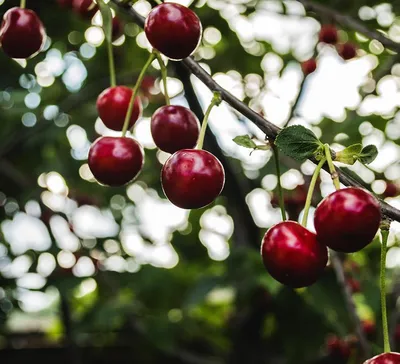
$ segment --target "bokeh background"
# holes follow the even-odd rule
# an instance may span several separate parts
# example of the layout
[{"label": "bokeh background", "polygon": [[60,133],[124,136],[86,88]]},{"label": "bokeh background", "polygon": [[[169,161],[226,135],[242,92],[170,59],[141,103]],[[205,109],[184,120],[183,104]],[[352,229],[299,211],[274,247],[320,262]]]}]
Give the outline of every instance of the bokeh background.
[{"label": "bokeh background", "polygon": [[[228,178],[222,195],[211,206],[187,212],[174,206],[164,198],[160,183],[160,168],[169,155],[157,150],[151,138],[149,122],[153,112],[164,103],[158,64],[154,61],[140,90],[145,110],[133,133],[145,148],[146,158],[143,171],[133,183],[121,188],[106,188],[96,183],[87,165],[89,145],[100,135],[120,135],[106,128],[96,114],[96,98],[109,84],[107,56],[99,13],[91,21],[59,6],[55,0],[27,1],[27,6],[39,13],[49,35],[44,51],[28,62],[16,62],[0,52],[0,204],[1,226],[0,251],[0,361],[6,363],[46,362],[73,363],[191,363],[195,364],[244,363],[359,363],[354,329],[333,270],[329,264],[323,277],[308,289],[292,290],[274,281],[264,269],[259,252],[262,234],[281,219],[275,192],[277,181],[271,150],[252,152],[233,143],[234,136],[248,134],[262,145],[264,134],[225,103],[212,111],[205,146],[222,161]],[[366,186],[394,206],[400,207],[399,189],[400,175],[400,57],[382,44],[350,29],[338,26],[341,42],[350,41],[357,45],[357,58],[344,62],[333,46],[317,43],[320,26],[333,20],[325,14],[307,13],[300,2],[293,0],[201,0],[177,2],[191,7],[201,18],[204,30],[203,41],[193,57],[224,87],[277,126],[302,124],[337,150],[354,143],[373,144],[380,150],[377,159],[367,167],[358,162],[347,170]],[[356,306],[374,353],[382,350],[378,280],[380,245],[377,239],[360,253],[345,256],[344,266]],[[319,2],[400,43],[400,1],[325,0]],[[124,25],[124,35],[114,43],[118,83],[133,86],[150,49],[144,33],[125,13],[116,12]],[[200,119],[213,94],[178,62],[168,62],[168,85],[172,103],[190,106]],[[300,164],[281,155],[282,179],[287,210],[292,220],[300,219],[308,185],[315,166],[310,161]],[[397,328],[398,270],[400,264],[399,223],[392,223],[387,261],[388,275],[389,320],[394,348],[399,348],[400,332]],[[312,205],[334,190],[329,175],[322,173]],[[304,79],[300,63],[316,55],[318,70]],[[155,3],[139,0],[132,7],[145,17]],[[19,2],[0,0],[0,15]],[[312,208],[308,225],[312,230]],[[346,343],[346,350],[336,342]]]}]

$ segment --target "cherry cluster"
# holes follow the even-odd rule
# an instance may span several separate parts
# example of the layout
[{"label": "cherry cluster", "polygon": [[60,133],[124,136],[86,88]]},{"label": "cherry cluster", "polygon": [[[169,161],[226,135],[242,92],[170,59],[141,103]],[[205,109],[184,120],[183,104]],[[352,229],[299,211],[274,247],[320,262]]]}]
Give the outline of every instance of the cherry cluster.
[{"label": "cherry cluster", "polygon": [[[339,42],[339,36],[337,28],[331,24],[327,24],[322,26],[319,34],[319,42],[325,44],[335,46],[337,51],[341,58],[345,60],[349,60],[355,58],[357,54],[357,48],[354,43],[348,42]],[[308,75],[312,73],[316,70],[317,66],[317,61],[315,57],[303,62],[301,65],[304,75]]]}]

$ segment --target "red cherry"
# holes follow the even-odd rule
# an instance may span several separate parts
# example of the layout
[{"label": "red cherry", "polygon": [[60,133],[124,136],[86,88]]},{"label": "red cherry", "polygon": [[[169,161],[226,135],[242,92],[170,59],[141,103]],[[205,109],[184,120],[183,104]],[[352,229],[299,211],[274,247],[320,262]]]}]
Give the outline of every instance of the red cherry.
[{"label": "red cherry", "polygon": [[189,56],[195,51],[200,42],[202,30],[202,26],[199,18],[193,11],[182,5],[174,3],[165,3],[155,6],[146,19],[144,29],[148,40],[153,47],[171,59],[176,60],[180,60]]},{"label": "red cherry", "polygon": [[316,235],[298,223],[293,221],[285,221],[277,224],[270,228],[264,236],[262,243],[261,252],[265,267],[272,277],[281,283],[296,288],[310,286],[321,276],[327,263],[328,255],[326,246],[317,241]]},{"label": "red cherry", "polygon": [[171,154],[181,149],[187,149],[194,148],[198,139],[200,128],[200,124],[197,118],[192,111],[185,107],[177,105],[166,105],[168,106],[163,106],[156,110],[151,119],[151,131],[153,139],[158,148]]},{"label": "red cherry", "polygon": [[335,335],[330,335],[332,336],[329,336],[326,343],[328,354],[332,357],[336,358],[337,359],[347,359],[350,357],[351,353],[351,348],[349,344]]},{"label": "red cherry", "polygon": [[112,20],[112,40],[114,41],[118,39],[123,35],[124,27],[124,26],[120,19],[116,17],[115,16]]},{"label": "red cherry", "polygon": [[74,12],[85,18],[91,19],[95,14],[98,10],[98,7],[96,3],[92,0],[72,0],[72,7]]},{"label": "red cherry", "polygon": [[67,8],[72,8],[72,6],[73,0],[57,0],[57,4],[58,3],[60,7]]},{"label": "red cherry", "polygon": [[390,197],[396,197],[399,193],[400,192],[398,187],[395,183],[391,182],[387,182],[385,190],[383,194],[383,195],[385,198]]},{"label": "red cherry", "polygon": [[364,362],[364,364],[400,364],[400,353],[392,352],[388,353],[384,353],[376,356]]},{"label": "red cherry", "polygon": [[112,186],[122,186],[133,180],[140,172],[144,163],[144,153],[142,147],[138,142],[131,138],[123,137],[100,137],[92,145],[89,152],[88,163],[91,171],[98,182],[105,185]]},{"label": "red cherry", "polygon": [[[109,128],[116,131],[121,131],[123,127],[124,122],[132,95],[133,90],[125,86],[117,86],[108,88],[99,95],[96,104],[99,115],[104,124]],[[142,105],[140,97],[136,97],[134,103],[133,109],[129,124],[130,129],[142,114]]]},{"label": "red cherry", "polygon": [[338,52],[341,57],[345,60],[349,60],[355,57],[356,57],[357,53],[356,52],[356,47],[354,44],[350,43],[344,43],[338,46]]},{"label": "red cherry", "polygon": [[376,325],[374,321],[370,320],[363,320],[361,323],[363,330],[368,338],[371,339],[373,338],[376,332]]},{"label": "red cherry", "polygon": [[161,176],[162,188],[167,198],[175,205],[184,209],[195,209],[205,207],[216,199],[223,189],[225,180],[225,174],[223,166],[217,158],[206,150],[182,149],[173,154],[166,162],[162,169]]},{"label": "red cherry", "polygon": [[310,59],[306,61],[301,64],[302,70],[304,74],[304,75],[308,75],[312,73],[316,70],[317,64],[315,59],[313,58]]},{"label": "red cherry", "polygon": [[352,292],[353,293],[359,293],[361,290],[361,286],[359,281],[353,278],[348,278],[347,280],[347,284],[349,285]]},{"label": "red cherry", "polygon": [[0,43],[3,50],[9,57],[19,59],[25,59],[33,56],[40,52],[45,43],[46,37],[45,29],[40,19],[35,12],[29,9],[24,9],[16,7],[10,9],[4,14],[2,24],[0,30]]},{"label": "red cherry", "polygon": [[338,33],[336,27],[333,25],[323,25],[319,33],[319,41],[324,43],[331,44],[336,44],[338,40]]},{"label": "red cherry", "polygon": [[336,191],[325,198],[317,207],[314,218],[315,229],[319,240],[335,251],[349,253],[358,251],[362,249],[372,241],[379,227],[381,218],[381,213],[379,204],[376,198],[369,192],[359,188],[351,187]]}]

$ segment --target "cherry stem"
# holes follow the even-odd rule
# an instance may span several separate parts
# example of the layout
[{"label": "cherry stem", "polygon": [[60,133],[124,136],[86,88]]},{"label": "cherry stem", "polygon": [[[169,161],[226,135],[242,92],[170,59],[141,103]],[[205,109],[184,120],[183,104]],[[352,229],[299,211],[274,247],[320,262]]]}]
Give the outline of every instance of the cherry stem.
[{"label": "cherry stem", "polygon": [[305,228],[306,227],[308,219],[309,211],[311,205],[313,194],[318,177],[321,170],[326,161],[326,158],[322,158],[318,165],[317,166],[313,174],[308,191],[304,208],[304,211],[302,220],[302,224]]},{"label": "cherry stem", "polygon": [[382,240],[381,249],[380,272],[380,289],[381,299],[382,321],[383,336],[384,346],[384,352],[391,352],[390,344],[388,328],[387,314],[386,295],[386,277],[385,273],[386,269],[386,262],[387,244],[390,228],[390,222],[383,220],[381,224],[381,242]]},{"label": "cherry stem", "polygon": [[281,176],[279,160],[279,153],[278,149],[275,144],[271,141],[271,146],[273,150],[275,164],[277,177],[277,186],[279,199],[279,203],[281,212],[282,220],[284,221],[287,219],[286,214],[284,202],[284,196],[282,187],[281,182]]},{"label": "cherry stem", "polygon": [[159,52],[157,51],[155,51],[156,56],[161,69],[161,73],[163,81],[164,88],[164,92],[166,105],[170,105],[170,99],[168,94],[167,85],[167,69],[165,65]]},{"label": "cherry stem", "polygon": [[328,144],[325,144],[324,146],[326,159],[328,164],[329,170],[330,171],[333,182],[334,185],[336,190],[340,190],[340,183],[338,174],[333,163],[330,149]]},{"label": "cherry stem", "polygon": [[208,123],[208,119],[212,109],[216,104],[218,106],[221,102],[222,101],[221,96],[219,92],[215,92],[214,91],[212,100],[205,113],[201,128],[199,137],[197,145],[197,149],[202,149],[204,141],[206,131]]},{"label": "cherry stem", "polygon": [[110,80],[111,87],[115,87],[116,85],[116,77],[114,60],[113,53],[113,47],[111,39],[110,41],[107,41],[107,50],[109,62],[109,66]]},{"label": "cherry stem", "polygon": [[123,138],[125,136],[129,126],[129,122],[132,115],[134,104],[135,99],[137,95],[138,91],[146,72],[148,68],[151,64],[155,58],[157,56],[153,53],[151,53],[147,61],[141,71],[135,84],[128,108],[123,127],[122,132],[122,133]]},{"label": "cherry stem", "polygon": [[154,0],[157,4],[161,5],[163,2],[160,0]]},{"label": "cherry stem", "polygon": [[26,6],[26,0],[20,0],[20,8],[24,9]]}]

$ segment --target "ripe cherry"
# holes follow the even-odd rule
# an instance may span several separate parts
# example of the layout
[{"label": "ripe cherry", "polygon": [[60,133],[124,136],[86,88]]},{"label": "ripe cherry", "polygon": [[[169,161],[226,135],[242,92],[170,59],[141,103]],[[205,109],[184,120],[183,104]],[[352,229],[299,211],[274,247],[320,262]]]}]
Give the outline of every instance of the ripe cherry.
[{"label": "ripe cherry", "polygon": [[133,180],[140,172],[144,163],[144,153],[142,147],[138,142],[131,138],[123,137],[99,137],[92,145],[89,152],[88,162],[90,170],[98,182],[104,185],[113,186],[122,186]]},{"label": "ripe cherry", "polygon": [[376,356],[364,362],[364,364],[400,364],[400,353],[392,352],[388,353],[384,353]]},{"label": "ripe cherry", "polygon": [[302,63],[301,66],[303,72],[306,76],[312,73],[316,70],[317,66],[316,60],[313,58],[310,59]]},{"label": "ripe cherry", "polygon": [[326,266],[328,258],[327,247],[319,242],[316,235],[298,223],[293,221],[283,221],[271,227],[264,236],[262,243],[261,252],[264,265],[272,277],[281,283],[296,288],[310,286],[321,276]]},{"label": "ripe cherry", "polygon": [[[121,131],[125,120],[133,90],[125,86],[116,86],[105,89],[99,96],[96,104],[99,115],[104,124],[110,129],[117,131]],[[133,109],[129,124],[130,129],[142,114],[142,105],[140,97],[136,97],[134,103]]]},{"label": "ripe cherry", "polygon": [[390,197],[395,197],[400,193],[399,188],[395,183],[391,182],[387,182],[386,185],[385,191],[384,191],[383,195],[385,198]]},{"label": "ripe cherry", "polygon": [[363,330],[367,338],[371,339],[375,336],[376,332],[376,325],[374,321],[370,320],[363,320],[361,323]]},{"label": "ripe cherry", "polygon": [[199,18],[193,11],[184,6],[174,3],[165,3],[155,6],[146,19],[144,29],[148,40],[153,47],[168,57],[173,60],[180,60],[189,56],[195,51],[200,42],[202,30],[202,26]]},{"label": "ripe cherry", "polygon": [[45,43],[46,37],[45,29],[40,19],[35,12],[29,9],[24,9],[16,7],[10,9],[4,14],[2,24],[0,30],[0,43],[3,50],[9,57],[19,59],[25,59],[36,55],[43,47]]},{"label": "ripe cherry", "polygon": [[158,148],[171,154],[181,149],[187,149],[194,148],[198,139],[200,128],[200,124],[196,116],[192,111],[185,107],[177,105],[167,105],[159,108],[153,115],[151,119],[151,131],[153,139]]},{"label": "ripe cherry", "polygon": [[204,150],[186,149],[182,149],[173,154],[166,162],[162,169],[161,176],[162,188],[167,198],[175,205],[184,209],[196,209],[206,206],[215,200],[221,192],[224,186],[225,180],[225,173],[222,165],[218,159],[212,154]]},{"label": "ripe cherry", "polygon": [[359,293],[361,290],[361,286],[359,281],[353,278],[348,278],[347,280],[347,284],[349,285],[352,292],[353,293]]},{"label": "ripe cherry", "polygon": [[345,60],[349,60],[355,57],[356,57],[357,53],[356,52],[356,47],[354,44],[350,43],[344,43],[338,46],[338,52],[341,57]]},{"label": "ripe cherry", "polygon": [[92,0],[73,0],[72,5],[73,11],[85,18],[90,19],[93,17],[98,10],[98,5]]},{"label": "ripe cherry", "polygon": [[350,357],[351,353],[351,346],[344,340],[335,335],[330,335],[332,336],[329,336],[326,342],[327,350],[328,354],[333,358],[341,360],[346,360]]},{"label": "ripe cherry", "polygon": [[112,20],[112,40],[114,41],[118,39],[123,35],[124,27],[124,26],[120,19],[116,17],[115,16]]},{"label": "ripe cherry", "polygon": [[319,33],[319,41],[324,43],[331,44],[336,44],[338,40],[338,33],[336,27],[333,25],[323,25]]},{"label": "ripe cherry", "polygon": [[369,192],[359,188],[351,187],[336,191],[325,198],[317,207],[314,217],[314,222],[315,228],[319,241],[336,251],[348,253],[359,251],[372,241],[379,227],[381,218],[381,213],[379,204],[376,198]]}]

